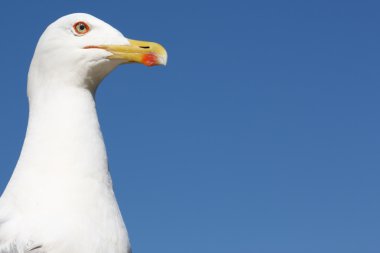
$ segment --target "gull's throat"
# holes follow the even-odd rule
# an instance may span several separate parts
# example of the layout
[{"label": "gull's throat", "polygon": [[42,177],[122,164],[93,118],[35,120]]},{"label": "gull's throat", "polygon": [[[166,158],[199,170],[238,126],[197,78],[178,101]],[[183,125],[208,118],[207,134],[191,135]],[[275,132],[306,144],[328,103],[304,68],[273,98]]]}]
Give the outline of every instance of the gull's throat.
[{"label": "gull's throat", "polygon": [[[24,146],[20,159],[31,159],[35,165],[37,170],[44,169],[51,171],[52,170],[72,171],[78,173],[95,172],[101,174],[107,172],[107,160],[105,148],[99,125],[94,101],[92,93],[87,90],[82,88],[61,86],[63,88],[46,89],[41,92],[30,99],[30,112],[27,132]],[[33,156],[27,155],[33,151]]]}]

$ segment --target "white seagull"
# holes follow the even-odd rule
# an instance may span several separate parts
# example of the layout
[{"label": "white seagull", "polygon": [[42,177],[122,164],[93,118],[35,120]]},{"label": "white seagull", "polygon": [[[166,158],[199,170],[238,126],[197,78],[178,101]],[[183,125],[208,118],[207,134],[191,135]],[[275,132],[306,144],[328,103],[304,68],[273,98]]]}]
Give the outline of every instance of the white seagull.
[{"label": "white seagull", "polygon": [[21,153],[13,174],[0,200],[0,253],[127,253],[131,251],[128,236],[113,190],[108,167],[106,151],[98,121],[94,98],[96,89],[104,77],[120,64],[136,62],[149,66],[166,64],[167,54],[164,48],[159,44],[128,39],[110,25],[88,14],[79,13],[65,16],[52,23],[44,32],[37,45],[28,74],[29,120],[25,139]]}]

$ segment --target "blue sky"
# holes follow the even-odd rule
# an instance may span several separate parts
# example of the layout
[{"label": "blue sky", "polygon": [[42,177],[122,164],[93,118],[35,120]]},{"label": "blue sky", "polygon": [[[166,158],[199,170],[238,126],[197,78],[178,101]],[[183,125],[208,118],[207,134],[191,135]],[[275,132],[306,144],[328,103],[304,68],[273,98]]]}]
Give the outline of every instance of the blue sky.
[{"label": "blue sky", "polygon": [[0,19],[2,26],[0,71],[1,75],[0,112],[0,191],[4,189],[17,160],[24,136],[27,120],[26,76],[36,42],[46,26],[61,16],[75,12],[86,12],[105,20],[131,38],[160,42],[168,49],[169,59],[167,68],[150,68],[134,65],[121,66],[105,79],[97,95],[97,107],[107,147],[115,189],[131,238],[134,252],[192,253],[196,252],[221,253],[293,253],[380,252],[380,134],[380,100],[379,3],[375,1],[153,1],[108,1],[8,1],[1,4]]}]

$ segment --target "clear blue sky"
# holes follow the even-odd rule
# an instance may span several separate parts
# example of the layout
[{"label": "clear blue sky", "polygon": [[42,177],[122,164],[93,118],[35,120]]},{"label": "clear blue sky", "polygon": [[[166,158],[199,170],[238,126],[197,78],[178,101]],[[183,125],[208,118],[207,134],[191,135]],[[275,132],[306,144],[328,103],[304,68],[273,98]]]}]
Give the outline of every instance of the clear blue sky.
[{"label": "clear blue sky", "polygon": [[1,33],[0,153],[0,191],[4,189],[17,160],[24,136],[27,120],[26,75],[36,42],[46,26],[59,17],[74,12],[87,12],[105,20],[131,38],[156,41],[164,44],[170,54],[167,68],[150,68],[134,65],[122,66],[105,79],[97,95],[98,111],[108,150],[110,166],[116,193],[131,237],[134,253],[199,253],[374,253],[380,250],[380,16],[378,1],[153,1],[108,1],[8,1],[1,3],[0,17]]}]

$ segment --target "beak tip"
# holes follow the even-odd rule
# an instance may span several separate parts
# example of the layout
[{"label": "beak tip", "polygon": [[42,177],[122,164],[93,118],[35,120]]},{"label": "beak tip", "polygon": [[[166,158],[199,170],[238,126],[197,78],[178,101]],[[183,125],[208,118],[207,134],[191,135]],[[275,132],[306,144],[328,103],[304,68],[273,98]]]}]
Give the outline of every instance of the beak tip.
[{"label": "beak tip", "polygon": [[162,50],[157,56],[158,56],[158,65],[166,66],[167,65],[168,57],[167,51],[162,47],[161,46]]},{"label": "beak tip", "polygon": [[168,58],[166,54],[165,56],[161,58],[161,64],[164,66],[168,65],[167,64],[167,60]]}]

